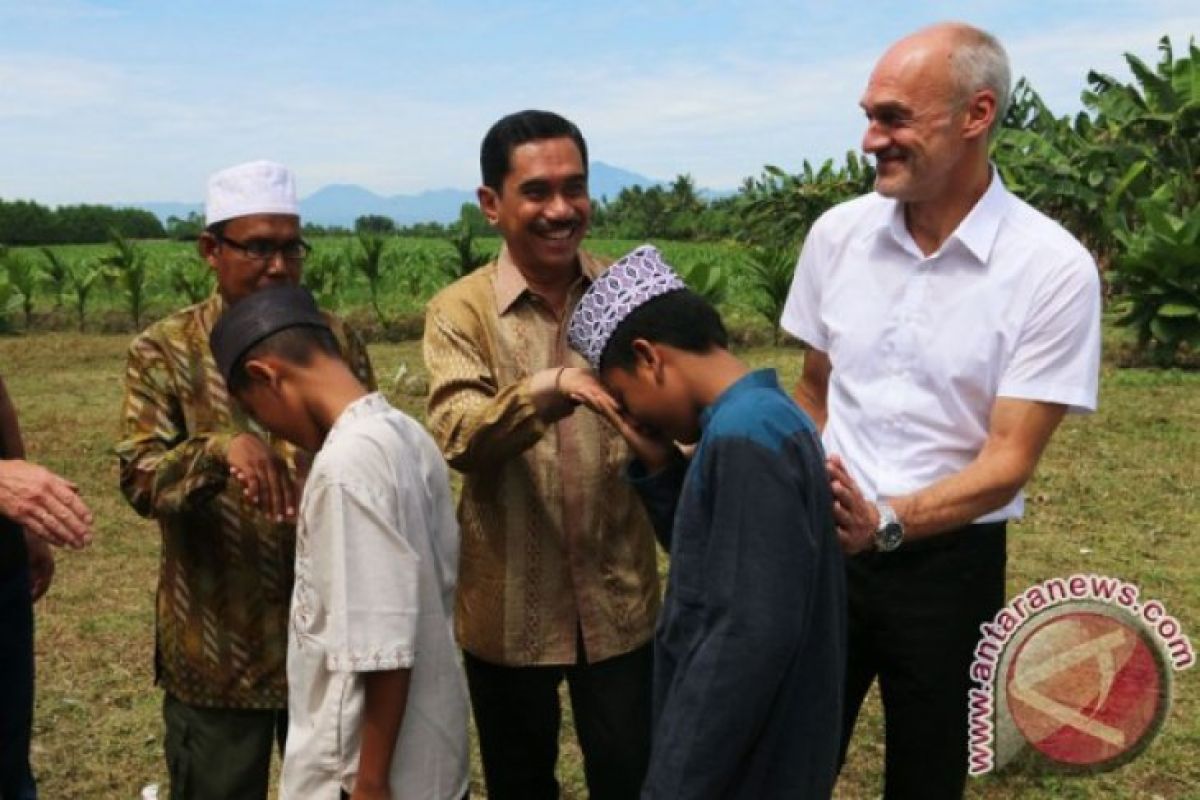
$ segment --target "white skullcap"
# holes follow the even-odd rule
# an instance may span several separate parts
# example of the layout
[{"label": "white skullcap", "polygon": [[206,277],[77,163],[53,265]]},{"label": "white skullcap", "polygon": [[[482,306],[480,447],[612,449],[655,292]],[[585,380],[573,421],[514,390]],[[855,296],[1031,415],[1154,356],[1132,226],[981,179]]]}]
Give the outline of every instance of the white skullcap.
[{"label": "white skullcap", "polygon": [[287,168],[275,162],[260,160],[238,165],[216,172],[209,178],[206,197],[205,226],[227,220],[254,214],[284,214],[300,216],[293,173]]}]

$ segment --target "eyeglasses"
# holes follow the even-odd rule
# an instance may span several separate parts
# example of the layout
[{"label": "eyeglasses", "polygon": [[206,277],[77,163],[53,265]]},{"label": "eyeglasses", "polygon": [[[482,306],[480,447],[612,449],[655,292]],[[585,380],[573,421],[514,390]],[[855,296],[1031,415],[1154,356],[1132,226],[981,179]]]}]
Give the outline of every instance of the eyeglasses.
[{"label": "eyeglasses", "polygon": [[218,240],[223,244],[227,244],[249,259],[265,262],[273,260],[277,254],[281,255],[286,262],[299,262],[304,260],[312,250],[311,246],[302,239],[294,239],[280,244],[264,239],[253,239],[243,242],[222,236]]}]

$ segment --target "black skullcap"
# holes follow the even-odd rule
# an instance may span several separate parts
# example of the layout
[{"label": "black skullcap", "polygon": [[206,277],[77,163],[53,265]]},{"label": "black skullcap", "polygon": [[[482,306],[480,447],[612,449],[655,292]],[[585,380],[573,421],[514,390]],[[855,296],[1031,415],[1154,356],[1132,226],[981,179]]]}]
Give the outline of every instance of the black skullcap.
[{"label": "black skullcap", "polygon": [[210,348],[222,377],[228,382],[232,371],[243,355],[256,345],[275,333],[292,327],[309,326],[330,330],[310,291],[300,286],[281,286],[261,289],[231,305],[218,320],[209,337]]}]

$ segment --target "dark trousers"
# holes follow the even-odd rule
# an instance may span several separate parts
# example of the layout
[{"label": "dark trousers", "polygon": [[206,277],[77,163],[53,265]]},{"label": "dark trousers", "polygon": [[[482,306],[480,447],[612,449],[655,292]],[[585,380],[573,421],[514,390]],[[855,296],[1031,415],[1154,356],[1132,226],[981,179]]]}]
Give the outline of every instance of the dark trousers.
[{"label": "dark trousers", "polygon": [[34,697],[33,615],[28,561],[22,557],[17,564],[7,566],[0,578],[0,800],[35,800],[37,793],[30,766],[29,757]]},{"label": "dark trousers", "polygon": [[961,798],[966,787],[969,671],[982,623],[991,620],[1004,604],[1006,555],[1004,522],[967,527],[945,535],[904,545],[893,553],[869,553],[846,559],[849,612],[849,642],[842,761],[860,708],[873,680],[878,676],[885,720],[885,800],[948,800]]},{"label": "dark trousers", "polygon": [[648,764],[651,720],[652,647],[650,642],[632,652],[599,662],[560,666],[507,667],[491,664],[464,652],[464,664],[475,718],[489,800],[554,800],[560,791],[555,776],[561,715],[558,689],[563,680],[567,680],[578,740],[583,753],[585,774],[590,800],[630,800],[638,797]]},{"label": "dark trousers", "polygon": [[287,711],[273,710],[209,708],[189,705],[168,693],[164,697],[163,714],[166,725],[165,751],[170,781],[170,800],[266,800],[272,749],[277,744],[282,754],[287,727]]}]

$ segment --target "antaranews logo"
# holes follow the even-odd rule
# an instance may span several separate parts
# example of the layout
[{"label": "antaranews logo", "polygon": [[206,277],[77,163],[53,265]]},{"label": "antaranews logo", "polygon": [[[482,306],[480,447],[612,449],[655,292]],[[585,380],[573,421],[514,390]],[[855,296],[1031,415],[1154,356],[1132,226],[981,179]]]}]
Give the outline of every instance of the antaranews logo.
[{"label": "antaranews logo", "polygon": [[1005,767],[1018,757],[1030,752],[1045,765],[1067,771],[1101,772],[1121,765],[1141,754],[1159,731],[1170,707],[1173,672],[1194,666],[1195,652],[1179,623],[1158,600],[1141,601],[1138,586],[1120,579],[1092,574],[1062,578],[1052,578],[1026,589],[981,628],[982,637],[975,650],[970,678],[978,685],[969,691],[969,773],[976,776]]}]

